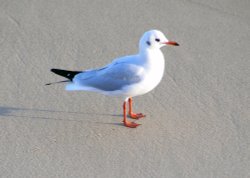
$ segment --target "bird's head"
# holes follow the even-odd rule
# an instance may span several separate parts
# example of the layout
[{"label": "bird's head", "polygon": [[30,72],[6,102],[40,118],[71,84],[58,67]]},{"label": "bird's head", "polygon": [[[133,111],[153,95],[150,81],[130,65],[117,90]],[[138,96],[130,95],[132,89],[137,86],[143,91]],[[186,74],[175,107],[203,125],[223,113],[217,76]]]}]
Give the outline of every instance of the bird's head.
[{"label": "bird's head", "polygon": [[169,41],[161,31],[157,30],[152,30],[145,32],[141,38],[139,44],[140,50],[151,49],[158,49],[164,46],[169,45],[179,46],[179,44],[178,43],[173,41]]}]

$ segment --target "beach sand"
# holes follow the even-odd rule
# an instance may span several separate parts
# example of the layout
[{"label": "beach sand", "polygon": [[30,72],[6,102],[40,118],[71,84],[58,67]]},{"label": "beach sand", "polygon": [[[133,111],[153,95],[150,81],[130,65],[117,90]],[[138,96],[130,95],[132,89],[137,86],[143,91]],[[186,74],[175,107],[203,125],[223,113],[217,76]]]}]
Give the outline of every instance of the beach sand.
[{"label": "beach sand", "polygon": [[[71,178],[95,178],[187,178],[245,178],[250,177],[250,46],[250,0],[235,1],[229,0],[214,1],[183,0],[127,1],[46,1],[14,0],[12,1],[1,1],[0,6],[0,169],[0,177]],[[59,68],[71,70],[81,70],[100,67],[118,57],[137,53],[139,39],[144,32],[151,29],[159,29],[171,40],[178,41],[179,47],[166,47],[162,49],[166,62],[164,78],[158,87],[148,94],[134,98],[135,110],[147,114],[147,118],[137,121],[143,125],[133,130],[122,126],[122,100],[88,92],[66,92],[64,84],[45,86],[46,83],[64,79],[51,73],[50,68]]]}]

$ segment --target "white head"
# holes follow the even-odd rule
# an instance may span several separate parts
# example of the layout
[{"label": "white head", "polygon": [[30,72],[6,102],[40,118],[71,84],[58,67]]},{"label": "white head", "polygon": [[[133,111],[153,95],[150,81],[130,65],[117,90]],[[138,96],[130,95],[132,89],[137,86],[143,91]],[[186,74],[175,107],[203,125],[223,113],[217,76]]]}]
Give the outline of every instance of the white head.
[{"label": "white head", "polygon": [[139,46],[140,48],[140,52],[141,50],[150,49],[158,49],[164,46],[169,45],[179,46],[179,44],[173,41],[169,41],[161,31],[157,30],[151,30],[144,33],[140,40]]}]

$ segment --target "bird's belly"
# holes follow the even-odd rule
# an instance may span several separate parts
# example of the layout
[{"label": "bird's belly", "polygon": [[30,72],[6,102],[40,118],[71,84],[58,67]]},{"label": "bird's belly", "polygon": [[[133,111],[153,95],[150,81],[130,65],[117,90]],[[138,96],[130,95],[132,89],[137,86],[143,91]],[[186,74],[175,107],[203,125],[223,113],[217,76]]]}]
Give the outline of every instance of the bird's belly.
[{"label": "bird's belly", "polygon": [[145,76],[142,81],[138,82],[140,83],[133,84],[133,86],[128,86],[128,88],[124,90],[127,90],[126,94],[131,97],[145,94],[149,92],[155,88],[160,82],[163,76],[164,72],[164,65],[159,67],[154,70],[147,71]]},{"label": "bird's belly", "polygon": [[150,73],[146,75],[144,80],[142,81],[141,86],[142,87],[140,87],[143,93],[143,94],[148,92],[154,89],[160,82],[163,76],[164,70],[164,68],[156,70],[155,71],[149,72]]}]

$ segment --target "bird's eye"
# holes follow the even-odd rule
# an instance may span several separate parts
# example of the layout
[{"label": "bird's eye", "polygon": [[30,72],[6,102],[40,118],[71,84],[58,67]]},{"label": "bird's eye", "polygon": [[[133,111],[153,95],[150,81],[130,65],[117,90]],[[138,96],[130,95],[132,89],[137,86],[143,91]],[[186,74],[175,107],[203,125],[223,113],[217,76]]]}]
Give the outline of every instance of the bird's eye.
[{"label": "bird's eye", "polygon": [[160,42],[160,39],[156,38],[155,40],[156,42]]}]

